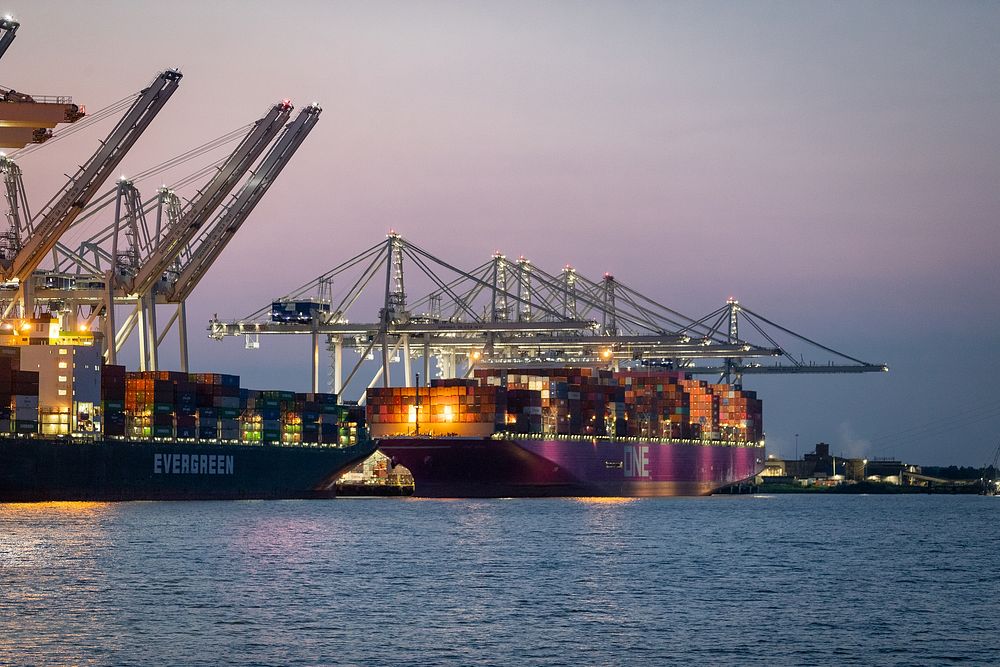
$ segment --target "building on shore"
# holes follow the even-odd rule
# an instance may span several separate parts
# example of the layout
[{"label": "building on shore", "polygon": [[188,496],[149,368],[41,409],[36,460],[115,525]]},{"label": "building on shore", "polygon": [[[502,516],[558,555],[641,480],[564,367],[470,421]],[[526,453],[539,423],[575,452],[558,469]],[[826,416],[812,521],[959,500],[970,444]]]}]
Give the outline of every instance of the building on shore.
[{"label": "building on shore", "polygon": [[817,443],[813,452],[807,453],[800,459],[784,459],[768,455],[760,480],[762,484],[775,483],[809,485],[824,485],[828,486],[865,481],[895,484],[908,484],[919,483],[921,470],[919,466],[904,463],[900,460],[883,458],[858,458],[838,456],[831,453],[829,443]]}]

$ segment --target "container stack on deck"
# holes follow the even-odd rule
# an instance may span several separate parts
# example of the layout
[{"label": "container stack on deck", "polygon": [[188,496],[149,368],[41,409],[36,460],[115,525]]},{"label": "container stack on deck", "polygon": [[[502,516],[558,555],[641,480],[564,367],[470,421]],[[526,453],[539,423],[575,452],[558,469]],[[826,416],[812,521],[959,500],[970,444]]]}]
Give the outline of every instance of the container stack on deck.
[{"label": "container stack on deck", "polygon": [[169,440],[258,444],[333,444],[348,445],[358,442],[359,428],[363,428],[363,408],[339,405],[335,394],[296,393],[285,391],[241,389],[239,376],[210,373],[187,373],[160,371],[126,372],[123,367],[105,366],[102,370],[102,384],[105,431],[107,435],[142,440]]},{"label": "container stack on deck", "polygon": [[672,371],[611,371],[586,368],[553,368],[545,369],[478,369],[473,380],[436,381],[424,388],[380,388],[368,390],[367,418],[375,437],[419,432],[430,435],[480,436],[505,431],[510,433],[689,439],[746,442],[762,438],[761,404],[753,392],[745,392],[729,385],[709,384]]},{"label": "container stack on deck", "polygon": [[395,434],[418,431],[426,434],[476,436],[486,436],[504,428],[508,417],[508,392],[504,387],[480,386],[479,380],[452,379],[448,380],[433,380],[430,387],[413,388],[397,387],[369,389],[367,395],[367,421],[373,434]]},{"label": "container stack on deck", "polygon": [[103,426],[103,430],[106,436],[118,438],[123,438],[126,434],[126,414],[125,409],[126,387],[126,367],[116,365],[103,365],[101,371],[101,386]]},{"label": "container stack on deck", "polygon": [[15,353],[6,351],[10,348],[4,348],[0,356],[0,432],[31,433],[38,431],[39,408],[39,380],[37,372],[24,371],[20,369],[19,358]]}]

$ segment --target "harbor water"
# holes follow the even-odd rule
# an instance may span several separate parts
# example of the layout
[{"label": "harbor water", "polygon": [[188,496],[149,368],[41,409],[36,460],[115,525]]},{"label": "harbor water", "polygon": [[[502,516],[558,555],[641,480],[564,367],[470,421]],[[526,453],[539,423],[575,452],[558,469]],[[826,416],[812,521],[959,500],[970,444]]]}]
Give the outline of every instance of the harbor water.
[{"label": "harbor water", "polygon": [[391,498],[320,501],[0,505],[0,664],[520,665],[803,664],[995,664],[1000,662],[997,611],[1000,605],[1000,498],[971,496],[814,496],[810,495],[649,499],[429,500]]}]

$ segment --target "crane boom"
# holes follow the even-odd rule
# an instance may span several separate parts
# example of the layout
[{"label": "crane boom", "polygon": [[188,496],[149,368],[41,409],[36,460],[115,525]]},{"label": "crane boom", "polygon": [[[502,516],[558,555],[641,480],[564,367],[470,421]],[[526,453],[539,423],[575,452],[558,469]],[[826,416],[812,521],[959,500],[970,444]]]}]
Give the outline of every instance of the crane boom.
[{"label": "crane boom", "polygon": [[46,255],[53,249],[61,236],[69,227],[153,120],[176,89],[183,75],[177,70],[168,70],[159,74],[151,85],[142,91],[127,112],[89,160],[51,201],[40,214],[32,233],[10,263],[0,260],[0,269],[5,278],[15,277],[22,283],[27,281]]},{"label": "crane boom", "polygon": [[210,229],[182,268],[170,292],[170,301],[182,301],[187,298],[270,187],[318,121],[322,108],[314,104],[303,108],[294,121],[287,126],[240,192],[219,214]]},{"label": "crane boom", "polygon": [[293,104],[287,99],[273,106],[265,116],[256,122],[248,133],[209,182],[183,211],[176,223],[169,226],[151,254],[145,259],[132,284],[132,291],[145,294],[157,283],[179,254],[198,233],[202,226],[232,191],[279,132],[290,116]]},{"label": "crane boom", "polygon": [[3,17],[0,21],[0,31],[2,31],[2,35],[0,35],[0,57],[1,59],[15,38],[17,30],[20,25],[18,22],[8,17]]}]

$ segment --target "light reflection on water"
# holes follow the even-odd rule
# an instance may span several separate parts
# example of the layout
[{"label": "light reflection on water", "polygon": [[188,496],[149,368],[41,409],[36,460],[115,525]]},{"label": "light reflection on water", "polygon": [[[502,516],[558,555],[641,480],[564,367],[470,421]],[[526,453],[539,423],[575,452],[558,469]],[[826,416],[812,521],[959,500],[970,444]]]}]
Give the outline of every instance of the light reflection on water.
[{"label": "light reflection on water", "polygon": [[639,498],[627,497],[578,497],[570,499],[579,503],[595,505],[616,505],[627,504],[639,501]]},{"label": "light reflection on water", "polygon": [[52,501],[48,502],[18,503],[0,503],[0,515],[8,513],[36,513],[40,514],[63,513],[86,513],[111,507],[112,503],[83,501]]},{"label": "light reflection on water", "polygon": [[902,664],[946,662],[996,663],[994,602],[1000,595],[1000,528],[993,500],[974,497],[826,497],[774,496],[701,499],[573,499],[416,501],[395,499],[283,502],[0,505],[0,664],[401,664],[405,665],[532,664],[659,665],[668,662],[712,664]]}]

